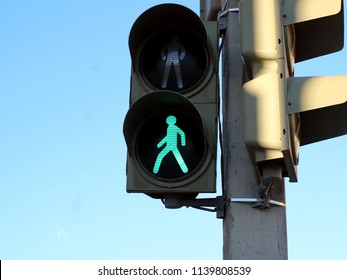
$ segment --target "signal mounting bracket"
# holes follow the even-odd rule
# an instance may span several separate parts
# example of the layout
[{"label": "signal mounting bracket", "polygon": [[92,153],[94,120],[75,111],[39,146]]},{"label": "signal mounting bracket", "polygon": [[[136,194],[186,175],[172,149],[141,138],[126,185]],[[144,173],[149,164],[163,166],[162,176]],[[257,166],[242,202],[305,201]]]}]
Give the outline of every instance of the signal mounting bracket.
[{"label": "signal mounting bracket", "polygon": [[183,195],[177,194],[167,194],[162,200],[162,201],[166,208],[171,209],[175,209],[183,207],[183,206],[190,207],[210,212],[216,212],[216,218],[220,219],[224,219],[225,215],[225,206],[228,202],[224,196],[218,196],[214,198],[202,198],[198,199],[194,198],[188,198]]}]

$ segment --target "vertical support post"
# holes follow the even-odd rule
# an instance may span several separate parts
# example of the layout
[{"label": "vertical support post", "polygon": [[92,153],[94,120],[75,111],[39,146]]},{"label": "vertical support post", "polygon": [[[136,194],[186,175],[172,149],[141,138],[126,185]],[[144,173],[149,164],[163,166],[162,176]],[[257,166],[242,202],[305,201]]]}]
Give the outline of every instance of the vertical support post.
[{"label": "vertical support post", "polygon": [[[223,84],[222,88],[223,118],[223,173],[224,191],[228,198],[250,198],[255,197],[258,190],[259,180],[254,162],[252,160],[244,142],[243,133],[243,120],[244,112],[242,91],[243,77],[243,62],[240,50],[240,35],[239,14],[230,12],[227,19],[227,28],[223,53]],[[257,259],[288,259],[287,245],[286,208],[273,206],[269,209],[261,210],[252,208],[250,204],[230,202],[226,209],[226,214],[223,223],[223,258],[236,260]],[[229,9],[238,8],[239,0],[229,0]],[[281,195],[284,199],[284,184]],[[273,175],[273,170],[268,172]]]}]

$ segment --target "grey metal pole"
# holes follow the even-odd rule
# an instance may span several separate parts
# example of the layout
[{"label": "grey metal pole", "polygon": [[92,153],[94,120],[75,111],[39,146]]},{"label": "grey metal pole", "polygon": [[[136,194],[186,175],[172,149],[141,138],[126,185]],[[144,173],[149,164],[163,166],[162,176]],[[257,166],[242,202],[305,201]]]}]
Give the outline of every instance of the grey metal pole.
[{"label": "grey metal pole", "polygon": [[[231,201],[226,210],[226,214],[223,224],[223,259],[244,259],[288,259],[286,213],[285,207],[273,206],[269,209],[261,210],[252,207],[250,203],[237,202],[244,198],[256,198],[259,182],[257,172],[253,162],[244,143],[243,134],[243,103],[242,96],[243,64],[240,51],[240,29],[238,13],[230,12],[227,18],[227,27],[225,38],[222,62],[223,72],[222,98],[223,126],[223,170],[224,192]],[[270,166],[265,172],[271,176],[281,176],[281,172]],[[229,9],[238,8],[239,0],[229,0]],[[284,202],[284,184],[282,179],[283,187],[280,196]]]}]

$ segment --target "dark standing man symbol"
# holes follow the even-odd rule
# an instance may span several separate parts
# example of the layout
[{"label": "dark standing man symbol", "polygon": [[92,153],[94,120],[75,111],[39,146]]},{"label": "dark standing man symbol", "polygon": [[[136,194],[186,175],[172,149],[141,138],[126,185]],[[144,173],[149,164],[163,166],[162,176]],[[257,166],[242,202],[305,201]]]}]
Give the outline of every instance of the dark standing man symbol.
[{"label": "dark standing man symbol", "polygon": [[180,65],[180,60],[183,60],[185,56],[186,52],[185,48],[181,45],[179,41],[177,36],[172,36],[169,43],[161,49],[161,54],[162,60],[166,60],[163,74],[162,87],[162,88],[166,88],[171,67],[173,64],[176,77],[177,83],[178,88],[181,89],[183,88],[183,84]]}]

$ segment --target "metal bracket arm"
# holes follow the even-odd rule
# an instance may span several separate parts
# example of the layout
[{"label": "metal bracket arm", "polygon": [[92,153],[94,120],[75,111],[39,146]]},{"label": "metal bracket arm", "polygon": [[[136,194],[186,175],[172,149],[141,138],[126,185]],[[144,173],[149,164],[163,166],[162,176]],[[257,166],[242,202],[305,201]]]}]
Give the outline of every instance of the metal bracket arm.
[{"label": "metal bracket arm", "polygon": [[223,219],[225,215],[225,206],[227,203],[227,201],[224,196],[218,196],[214,198],[189,199],[182,197],[183,198],[172,197],[165,197],[165,199],[163,199],[163,203],[164,203],[166,208],[179,208],[184,206],[186,207],[190,207],[195,208],[201,210],[212,212],[216,212],[216,217],[220,219]]}]

